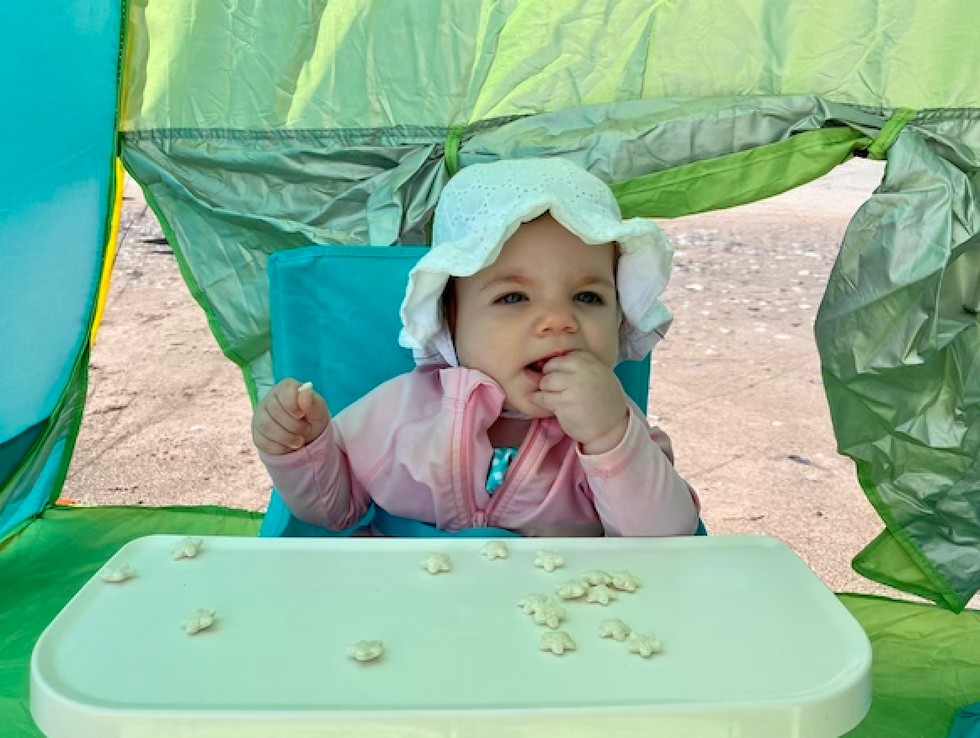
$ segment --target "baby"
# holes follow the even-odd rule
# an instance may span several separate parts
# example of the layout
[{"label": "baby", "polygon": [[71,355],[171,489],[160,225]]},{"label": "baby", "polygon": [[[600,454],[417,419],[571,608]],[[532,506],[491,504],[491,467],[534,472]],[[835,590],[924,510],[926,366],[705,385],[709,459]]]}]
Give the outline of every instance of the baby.
[{"label": "baby", "polygon": [[698,520],[698,499],[673,468],[669,441],[627,397],[612,369],[621,359],[642,359],[669,324],[669,314],[657,300],[669,276],[671,249],[655,224],[638,218],[624,222],[610,188],[588,172],[560,158],[476,164],[461,171],[446,186],[436,207],[432,247],[412,271],[402,309],[402,345],[412,348],[419,367],[380,386],[333,418],[317,390],[292,379],[281,380],[258,404],[252,422],[253,439],[282,499],[297,518],[336,531],[357,523],[373,502],[387,513],[448,530],[494,527],[529,536],[662,536],[694,533]]}]

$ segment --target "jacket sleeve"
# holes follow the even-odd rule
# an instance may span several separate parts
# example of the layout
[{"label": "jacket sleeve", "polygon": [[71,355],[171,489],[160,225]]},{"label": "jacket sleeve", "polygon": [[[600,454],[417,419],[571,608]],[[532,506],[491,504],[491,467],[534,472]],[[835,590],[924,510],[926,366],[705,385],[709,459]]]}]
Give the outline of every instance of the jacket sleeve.
[{"label": "jacket sleeve", "polygon": [[276,489],[291,512],[305,522],[335,531],[340,531],[358,522],[371,504],[368,494],[352,477],[347,456],[340,446],[334,431],[335,421],[331,422],[322,434],[313,442],[293,452],[281,455],[258,454],[269,472]]},{"label": "jacket sleeve", "polygon": [[637,411],[631,411],[626,434],[618,446],[604,454],[586,455],[579,450],[579,457],[594,499],[595,506],[607,535],[634,536],[664,536],[693,534],[698,524],[699,502],[695,493],[674,469],[670,439],[658,428],[651,428]]}]

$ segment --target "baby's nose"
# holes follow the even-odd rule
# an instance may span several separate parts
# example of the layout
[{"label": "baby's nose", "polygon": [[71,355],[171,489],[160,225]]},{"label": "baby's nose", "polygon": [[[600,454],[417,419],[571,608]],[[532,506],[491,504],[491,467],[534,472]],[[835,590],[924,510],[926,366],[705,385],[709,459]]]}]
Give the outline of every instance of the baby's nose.
[{"label": "baby's nose", "polygon": [[575,317],[569,309],[555,306],[550,306],[543,309],[538,322],[538,329],[540,333],[548,334],[555,333],[572,333],[577,331],[579,326]]}]

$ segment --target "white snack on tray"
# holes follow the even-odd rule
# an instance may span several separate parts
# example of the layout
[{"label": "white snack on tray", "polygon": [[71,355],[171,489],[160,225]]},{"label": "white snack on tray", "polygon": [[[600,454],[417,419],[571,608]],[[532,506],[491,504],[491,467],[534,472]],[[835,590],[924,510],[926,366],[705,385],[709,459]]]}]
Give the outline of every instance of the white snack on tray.
[{"label": "white snack on tray", "polygon": [[451,572],[451,560],[449,555],[444,553],[431,553],[424,558],[421,563],[422,567],[426,569],[431,574],[437,574],[441,572]]},{"label": "white snack on tray", "polygon": [[599,627],[599,634],[601,638],[612,638],[617,641],[622,642],[626,641],[631,633],[631,629],[622,621],[618,619],[602,620]]},{"label": "white snack on tray", "polygon": [[521,608],[525,615],[532,615],[548,598],[547,596],[536,594],[529,594],[519,600],[517,605]]},{"label": "white snack on tray", "polygon": [[505,544],[499,541],[489,541],[481,548],[481,554],[489,560],[503,559],[508,557],[508,550]]},{"label": "white snack on tray", "polygon": [[611,589],[605,585],[596,585],[591,588],[586,596],[586,601],[590,603],[597,603],[605,606],[618,597],[616,591]]},{"label": "white snack on tray", "polygon": [[612,579],[611,575],[606,572],[598,570],[589,570],[580,575],[580,579],[592,586],[601,585],[608,585]]},{"label": "white snack on tray", "polygon": [[183,622],[181,627],[189,634],[192,635],[210,627],[216,620],[216,609],[196,609],[188,619]]},{"label": "white snack on tray", "polygon": [[360,662],[365,662],[373,660],[379,657],[383,652],[383,642],[376,640],[365,640],[355,643],[347,648],[347,655],[352,658]]},{"label": "white snack on tray", "polygon": [[567,613],[559,604],[550,598],[547,598],[545,602],[541,604],[533,614],[536,623],[547,626],[552,629],[557,629],[561,622],[566,619]]},{"label": "white snack on tray", "polygon": [[568,651],[576,650],[576,645],[568,633],[564,631],[548,631],[543,634],[540,643],[540,650],[545,651],[549,651],[556,655],[561,655]]},{"label": "white snack on tray", "polygon": [[172,559],[177,560],[188,558],[195,558],[203,546],[203,538],[186,537],[178,543],[172,551]]},{"label": "white snack on tray", "polygon": [[565,582],[557,586],[556,591],[559,597],[563,599],[576,599],[585,595],[589,591],[589,586],[581,580],[576,579]]},{"label": "white snack on tray", "polygon": [[548,572],[552,572],[557,568],[564,566],[564,559],[558,551],[554,550],[539,550],[534,561],[534,566],[541,568]]},{"label": "white snack on tray", "polygon": [[119,583],[128,580],[136,575],[136,570],[128,564],[124,564],[114,569],[106,567],[101,571],[99,576],[103,581],[111,583]]},{"label": "white snack on tray", "polygon": [[662,644],[656,639],[652,633],[643,633],[631,632],[626,640],[626,644],[629,651],[645,658],[662,650]]},{"label": "white snack on tray", "polygon": [[615,571],[610,573],[611,579],[610,583],[612,587],[618,590],[629,592],[635,592],[637,588],[642,584],[639,578],[629,572],[625,571]]},{"label": "white snack on tray", "polygon": [[518,603],[525,614],[533,617],[536,623],[555,629],[559,626],[560,622],[566,619],[567,615],[565,609],[552,598],[547,596],[532,594],[524,597]]}]

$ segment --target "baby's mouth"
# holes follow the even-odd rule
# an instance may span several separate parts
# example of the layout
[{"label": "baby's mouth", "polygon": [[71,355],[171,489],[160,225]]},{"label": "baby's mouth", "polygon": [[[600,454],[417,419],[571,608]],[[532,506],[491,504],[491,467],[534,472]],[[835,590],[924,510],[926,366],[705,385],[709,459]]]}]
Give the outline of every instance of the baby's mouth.
[{"label": "baby's mouth", "polygon": [[567,351],[561,351],[549,355],[530,363],[526,365],[526,369],[537,374],[543,374],[543,368],[547,363],[553,359],[568,353]]}]

